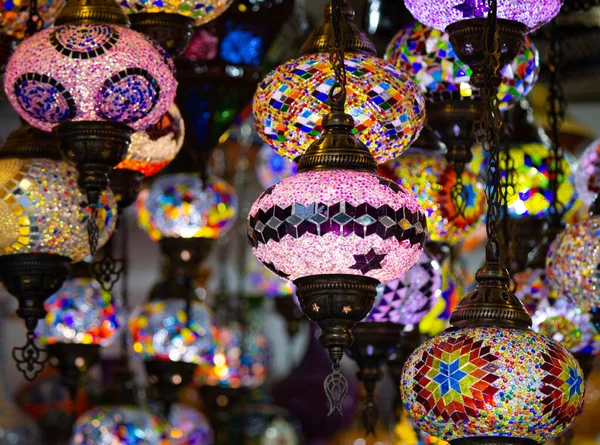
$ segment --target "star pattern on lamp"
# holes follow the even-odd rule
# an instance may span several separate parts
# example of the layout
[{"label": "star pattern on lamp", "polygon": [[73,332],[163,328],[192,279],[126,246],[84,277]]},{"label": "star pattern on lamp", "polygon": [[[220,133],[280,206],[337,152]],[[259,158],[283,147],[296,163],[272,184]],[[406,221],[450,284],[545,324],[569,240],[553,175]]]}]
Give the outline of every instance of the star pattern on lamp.
[{"label": "star pattern on lamp", "polygon": [[387,254],[377,254],[373,248],[367,254],[363,255],[353,255],[356,262],[354,265],[350,266],[350,269],[359,270],[363,275],[367,273],[372,270],[378,269],[382,269],[382,262]]},{"label": "star pattern on lamp", "polygon": [[481,340],[477,341],[466,335],[460,335],[448,339],[443,348],[438,347],[424,350],[417,366],[420,370],[414,381],[413,390],[418,395],[416,401],[428,411],[432,411],[447,422],[451,420],[456,423],[466,421],[471,417],[476,417],[487,403],[493,403],[494,394],[500,389],[494,387],[493,383],[500,378],[495,372],[498,367],[493,363],[499,358],[491,352],[490,346],[484,346]]},{"label": "star pattern on lamp", "polygon": [[488,8],[485,3],[480,0],[467,0],[453,7],[462,13],[464,18],[480,17],[484,17],[484,14],[488,12]]}]

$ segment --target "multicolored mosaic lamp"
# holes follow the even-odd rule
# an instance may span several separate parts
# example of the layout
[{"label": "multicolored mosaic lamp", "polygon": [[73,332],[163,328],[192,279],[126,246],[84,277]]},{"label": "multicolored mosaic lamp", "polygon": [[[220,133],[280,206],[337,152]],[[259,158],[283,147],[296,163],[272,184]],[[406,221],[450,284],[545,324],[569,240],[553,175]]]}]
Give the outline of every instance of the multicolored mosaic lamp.
[{"label": "multicolored mosaic lamp", "polygon": [[133,131],[144,129],[158,121],[165,113],[173,101],[177,84],[165,53],[158,50],[156,44],[143,35],[127,28],[129,21],[114,0],[95,0],[83,3],[73,0],[69,0],[56,20],[56,27],[38,32],[20,45],[9,61],[4,78],[4,88],[10,102],[23,119],[41,130],[54,131],[63,155],[78,166],[80,187],[88,193],[88,201],[91,206],[98,202],[100,193],[108,186],[107,173],[122,160],[127,151]]},{"label": "multicolored mosaic lamp", "polygon": [[208,421],[204,415],[195,409],[189,406],[179,403],[172,405],[168,420],[170,425],[170,440],[169,444],[174,445],[209,445],[213,443],[213,434],[212,429]]},{"label": "multicolored mosaic lamp", "polygon": [[[339,23],[347,37],[345,68],[347,80],[346,94],[348,98],[345,110],[355,121],[355,133],[359,140],[365,144],[377,161],[381,163],[394,158],[403,152],[417,137],[423,125],[425,116],[423,98],[418,88],[406,73],[398,70],[388,63],[376,57],[376,51],[366,34],[352,23],[354,12],[349,5],[343,5],[343,20]],[[268,75],[259,86],[254,97],[253,110],[259,135],[281,155],[293,160],[301,156],[323,131],[322,119],[329,109],[328,94],[334,82],[334,72],[328,61],[330,44],[333,39],[333,30],[330,24],[331,10],[329,5],[325,10],[325,23],[311,34],[302,48],[302,56],[278,67]]]},{"label": "multicolored mosaic lamp", "polygon": [[91,409],[76,420],[70,445],[81,445],[111,443],[119,443],[135,445],[163,445],[168,439],[169,433],[168,424],[149,411],[132,406],[104,406]]},{"label": "multicolored mosaic lamp", "polygon": [[169,1],[155,0],[148,1],[144,0],[119,0],[120,4],[129,15],[133,29],[146,34],[156,41],[174,58],[182,54],[186,49],[192,36],[193,27],[202,25],[214,19],[226,11],[234,0],[174,0]]},{"label": "multicolored mosaic lamp", "polygon": [[128,207],[137,199],[144,176],[148,178],[156,174],[164,168],[174,159],[181,149],[185,135],[184,121],[179,110],[173,103],[170,108],[160,120],[146,129],[133,134],[129,148],[125,157],[109,174],[111,188],[116,195],[121,209]]},{"label": "multicolored mosaic lamp", "polygon": [[[404,155],[380,167],[380,174],[398,183],[402,183],[414,194],[427,215],[430,240],[437,242],[443,242],[452,245],[462,240],[473,231],[482,218],[485,208],[485,201],[484,184],[480,177],[468,168],[459,173],[450,165],[441,152],[415,148],[410,148]],[[456,196],[454,191],[460,173],[461,179],[462,192]]]},{"label": "multicolored mosaic lamp", "polygon": [[[43,364],[39,350],[34,342],[34,331],[38,321],[46,316],[44,301],[59,290],[69,273],[69,263],[81,261],[90,254],[86,223],[92,216],[85,208],[86,203],[77,186],[77,171],[62,159],[52,136],[25,125],[9,135],[6,142],[0,150],[0,182],[2,186],[0,216],[3,226],[0,244],[0,275],[7,290],[19,300],[18,315],[25,320],[28,340],[25,346],[14,350],[13,354],[20,370],[31,380],[41,371]],[[104,244],[114,231],[116,219],[116,206],[113,194],[109,191],[102,195],[102,206],[97,215],[96,225],[100,228],[99,245]]]},{"label": "multicolored mosaic lamp", "polygon": [[395,351],[402,340],[402,330],[414,330],[423,317],[428,313],[441,297],[441,268],[436,259],[427,251],[423,251],[417,262],[401,277],[381,285],[378,296],[371,311],[364,321],[357,323],[353,329],[354,341],[348,353],[357,362],[359,369],[357,376],[365,385],[366,397],[363,407],[363,423],[367,434],[374,434],[379,414],[375,399],[375,389],[377,382],[383,378],[382,365]]},{"label": "multicolored mosaic lamp", "polygon": [[[441,136],[448,149],[447,158],[453,164],[468,164],[472,155],[471,147],[475,141],[475,136],[472,130],[474,122],[480,117],[480,91],[471,83],[472,69],[458,58],[451,44],[447,33],[426,26],[416,21],[406,26],[395,35],[386,49],[386,59],[399,69],[407,72],[419,86],[427,101],[428,122]],[[515,58],[503,67],[501,71],[502,81],[497,92],[501,110],[511,108],[521,98],[527,95],[537,80],[540,69],[539,53],[531,41],[526,38],[525,43]]]},{"label": "multicolored mosaic lamp", "polygon": [[[377,162],[366,146],[353,135],[354,118],[344,112],[346,100],[346,83],[343,76],[336,76],[334,87],[330,91],[331,113],[322,120],[323,133],[300,158],[297,174],[264,191],[251,208],[248,220],[248,237],[256,257],[275,273],[294,282],[302,311],[310,319],[318,323],[322,330],[320,341],[329,352],[334,371],[326,378],[325,387],[330,403],[330,414],[335,410],[341,413],[343,399],[347,390],[347,382],[338,369],[344,350],[353,343],[351,328],[370,312],[375,298],[377,285],[398,278],[418,260],[427,237],[427,224],[425,214],[412,194],[401,186],[376,174]],[[345,68],[345,58],[340,36],[336,30],[335,40],[337,52],[336,72],[341,73]],[[342,6],[334,0],[332,20],[342,24]]]}]

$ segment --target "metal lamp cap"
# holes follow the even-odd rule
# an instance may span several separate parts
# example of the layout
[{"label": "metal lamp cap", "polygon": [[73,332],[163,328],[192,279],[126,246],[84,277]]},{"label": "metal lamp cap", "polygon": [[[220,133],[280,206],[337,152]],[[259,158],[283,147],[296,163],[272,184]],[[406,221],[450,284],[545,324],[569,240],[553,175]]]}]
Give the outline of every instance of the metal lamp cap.
[{"label": "metal lamp cap", "polygon": [[55,22],[55,26],[71,24],[77,24],[100,23],[118,25],[126,27],[130,26],[129,18],[115,0],[67,0],[66,4],[58,15]]}]

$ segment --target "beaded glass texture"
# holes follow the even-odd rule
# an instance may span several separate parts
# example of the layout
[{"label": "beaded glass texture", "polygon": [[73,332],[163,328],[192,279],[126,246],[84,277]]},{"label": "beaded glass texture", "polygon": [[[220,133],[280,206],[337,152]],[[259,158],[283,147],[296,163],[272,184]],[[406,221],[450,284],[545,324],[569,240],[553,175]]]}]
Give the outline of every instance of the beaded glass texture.
[{"label": "beaded glass texture", "polygon": [[397,183],[371,173],[346,170],[324,170],[297,174],[264,191],[251,208],[248,220],[248,237],[255,255],[265,266],[279,275],[292,281],[300,277],[327,274],[348,274],[366,276],[385,282],[396,279],[417,262],[427,238],[427,223],[425,214],[412,194]]},{"label": "beaded glass texture", "polygon": [[117,121],[128,125],[135,130],[142,130],[158,121],[167,111],[174,99],[177,84],[172,71],[172,63],[164,51],[160,51],[158,45],[142,34],[123,27],[105,24],[74,24],[47,29],[36,33],[18,46],[8,63],[4,77],[4,89],[11,104],[23,119],[41,130],[49,131],[60,122],[71,121]]},{"label": "beaded glass texture", "polygon": [[[74,167],[66,162],[46,159],[28,159],[9,158],[0,160],[0,239],[0,255],[27,253],[48,253],[66,256],[76,263],[83,260],[90,254],[87,227],[87,221],[91,214],[87,207],[86,197],[81,193],[77,184],[78,174]],[[97,222],[100,232],[98,248],[104,245],[115,229],[117,210],[114,194],[108,190],[101,195]]]},{"label": "beaded glass texture", "polygon": [[282,156],[272,149],[269,144],[263,144],[259,150],[255,162],[255,173],[260,185],[265,189],[273,186],[284,179],[297,173],[297,167],[296,163]]},{"label": "beaded glass texture", "polygon": [[133,353],[145,360],[168,360],[199,364],[207,362],[211,357],[214,350],[213,319],[213,314],[207,306],[199,301],[193,302],[190,308],[190,314],[189,322],[186,312],[186,301],[181,299],[169,299],[149,302],[137,308],[132,314],[129,320],[129,331]]},{"label": "beaded glass texture", "polygon": [[[348,53],[345,62],[347,79],[345,111],[353,117],[355,122],[354,134],[368,147],[379,164],[400,155],[418,136],[425,121],[425,103],[418,87],[407,74],[379,58],[358,53]],[[329,61],[329,54],[317,53],[303,56],[279,66],[262,81],[254,95],[253,110],[258,134],[281,155],[293,160],[299,157],[322,132],[321,122],[330,110],[328,94],[334,82],[334,74]]]},{"label": "beaded glass texture", "polygon": [[600,216],[592,216],[567,227],[557,238],[547,258],[547,272],[557,292],[562,292],[573,305],[587,311],[600,306],[600,295],[598,291],[600,284],[600,250],[598,246],[600,242]]},{"label": "beaded glass texture", "polygon": [[381,285],[373,308],[365,320],[369,322],[390,322],[400,324],[404,326],[411,326],[420,322],[426,314],[430,312],[441,296],[442,275],[440,263],[425,249],[415,264],[399,278]]},{"label": "beaded glass texture", "polygon": [[168,425],[157,416],[143,409],[131,406],[105,406],[91,409],[78,418],[73,429],[70,445],[109,444],[146,445],[165,445],[168,432]]},{"label": "beaded glass texture", "polygon": [[204,415],[195,409],[182,403],[176,403],[171,406],[168,418],[170,426],[170,445],[209,445],[213,443],[213,434],[212,429],[208,421]]},{"label": "beaded glass texture", "polygon": [[560,343],[572,353],[597,354],[600,350],[600,335],[592,325],[591,314],[583,311],[560,296],[555,292],[546,276],[546,269],[530,269],[513,275],[517,285],[516,294],[532,317],[533,324],[532,326],[535,331],[552,338]]},{"label": "beaded glass texture", "polygon": [[[11,36],[17,39],[24,39],[27,28],[27,22],[29,15],[29,0],[0,0],[0,33]],[[51,26],[56,16],[65,3],[65,0],[38,0],[37,4],[37,8],[45,27]]]},{"label": "beaded glass texture", "polygon": [[597,195],[600,191],[600,139],[597,139],[586,148],[579,158],[577,174],[575,178],[575,184],[577,192],[580,198],[587,206],[591,205]]},{"label": "beaded glass texture", "polygon": [[[502,171],[501,187],[507,187],[508,210],[510,216],[515,218],[531,216],[539,218],[549,215],[554,197],[550,178],[553,173],[554,156],[552,150],[543,144],[522,144],[509,147],[509,156],[510,162],[507,162],[506,150],[500,152],[500,167]],[[575,189],[575,170],[572,156],[565,154],[559,166],[558,185],[558,202],[564,211],[571,209],[576,202],[577,196]]]},{"label": "beaded glass texture", "polygon": [[166,13],[177,14],[192,18],[196,27],[214,19],[226,11],[233,2],[233,0],[140,0],[120,0],[119,3],[126,13],[132,14],[139,13]]},{"label": "beaded glass texture", "polygon": [[102,287],[96,280],[87,278],[71,278],[66,281],[58,292],[54,294],[44,302],[44,307],[47,312],[45,319],[39,321],[36,331],[36,335],[43,344],[66,343],[109,345],[116,340],[125,323],[125,317],[119,300],[106,291]]},{"label": "beaded glass texture", "polygon": [[[385,57],[389,62],[410,75],[420,88],[428,100],[437,100],[467,98],[479,94],[469,81],[473,71],[455,55],[447,33],[430,28],[418,22],[408,25],[398,32],[388,45]],[[519,53],[512,63],[505,66],[501,72],[503,79],[498,91],[499,107],[503,110],[512,106],[529,93],[540,75],[540,60],[539,53],[530,39],[527,38]]]},{"label": "beaded glass texture", "polygon": [[402,396],[405,407],[413,421],[426,433],[447,441],[463,438],[482,436],[496,436],[528,439],[539,444],[558,436],[569,428],[581,410],[584,396],[584,382],[582,372],[576,360],[564,347],[550,338],[528,330],[488,327],[473,327],[446,331],[421,345],[409,358],[404,368],[401,385]]},{"label": "beaded glass texture", "polygon": [[[416,20],[430,27],[444,31],[449,24],[468,19],[487,17],[489,3],[485,0],[405,0],[405,5]],[[526,26],[529,33],[547,23],[558,14],[562,5],[563,0],[497,0],[497,18],[520,22]]]},{"label": "beaded glass texture", "polygon": [[[416,196],[422,208],[427,215],[430,240],[453,244],[465,238],[476,226],[481,219],[486,208],[484,186],[482,179],[466,167],[462,175],[463,189],[462,195],[458,195],[456,200],[452,200],[452,191],[457,181],[456,172],[443,156],[424,152],[417,149],[411,149],[407,153],[380,168],[380,174],[390,179],[401,183]],[[457,204],[464,208],[461,212]]]},{"label": "beaded glass texture", "polygon": [[146,177],[153,176],[169,164],[177,155],[183,144],[185,133],[184,121],[178,108],[174,103],[160,120],[146,129],[133,134],[131,140],[125,159],[114,168],[135,171],[141,173]]},{"label": "beaded glass texture", "polygon": [[154,181],[149,189],[144,190],[139,194],[136,206],[139,226],[147,232],[153,240],[157,241],[164,237],[183,238],[210,238],[215,239],[226,232],[233,226],[238,209],[238,200],[233,187],[223,180],[214,176],[210,176],[205,185],[198,174],[181,173],[161,176]]}]

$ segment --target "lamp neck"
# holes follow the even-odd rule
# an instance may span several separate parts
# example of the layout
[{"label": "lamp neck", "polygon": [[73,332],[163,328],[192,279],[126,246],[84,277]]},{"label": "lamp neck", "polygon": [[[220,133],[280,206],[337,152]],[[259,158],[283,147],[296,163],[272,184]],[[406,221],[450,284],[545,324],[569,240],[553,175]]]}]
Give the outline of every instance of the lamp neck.
[{"label": "lamp neck", "polygon": [[66,4],[57,17],[55,22],[55,26],[59,26],[73,24],[109,24],[129,27],[130,23],[129,19],[125,13],[115,0],[67,0]]}]

